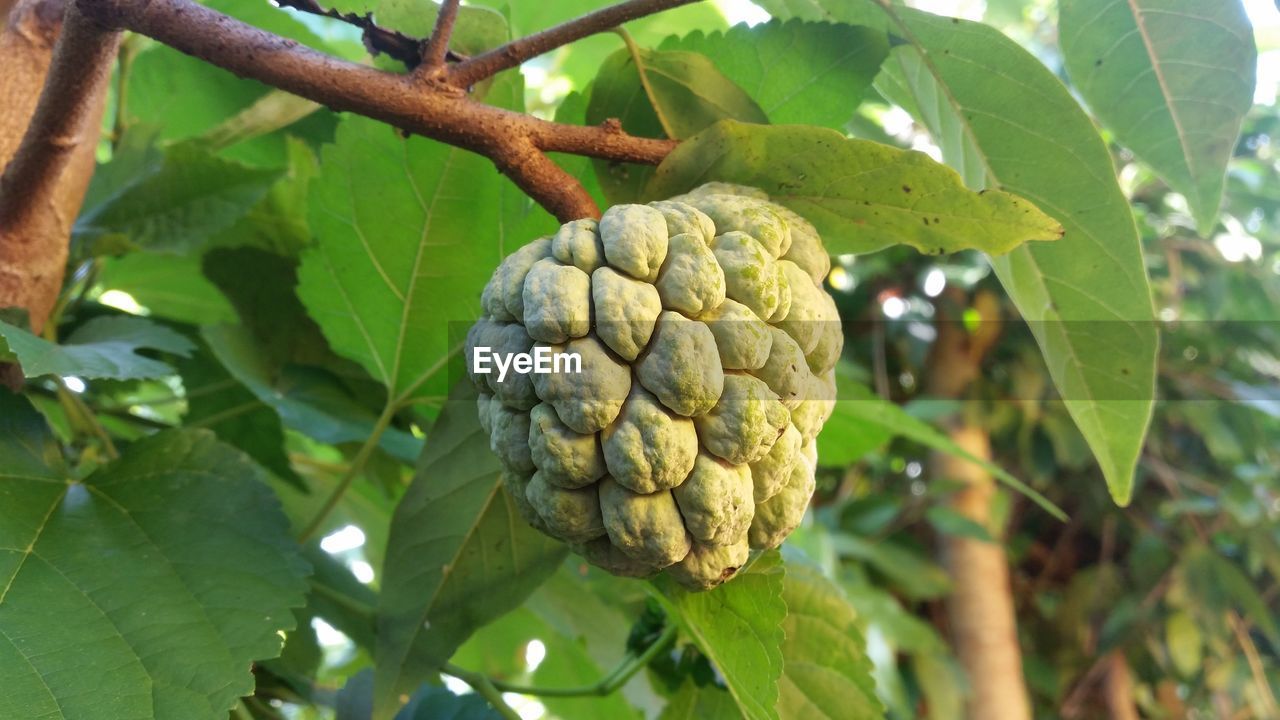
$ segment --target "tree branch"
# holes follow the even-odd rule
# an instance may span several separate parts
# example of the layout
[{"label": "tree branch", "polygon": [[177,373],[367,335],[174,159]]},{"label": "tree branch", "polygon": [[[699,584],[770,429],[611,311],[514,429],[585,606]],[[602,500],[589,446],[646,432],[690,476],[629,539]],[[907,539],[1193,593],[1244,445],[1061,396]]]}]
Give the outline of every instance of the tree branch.
[{"label": "tree branch", "polygon": [[419,73],[434,73],[443,68],[459,10],[460,0],[443,0],[440,7],[432,34],[422,48]]},{"label": "tree branch", "polygon": [[[562,187],[579,184],[565,173],[556,174],[557,186],[531,186],[531,178],[552,176],[545,162],[525,171],[512,165],[520,158],[533,163],[529,147],[545,152],[562,152],[624,162],[657,164],[672,150],[676,141],[632,137],[613,125],[588,127],[556,123],[475,102],[460,88],[416,82],[412,76],[389,73],[335,58],[251,26],[188,0],[76,0],[81,11],[106,26],[131,29],[237,74],[285,90],[340,111],[352,111],[414,133],[482,154],[492,159],[527,192],[564,221],[598,213],[598,208],[584,206],[585,191]],[[680,4],[675,0],[663,0],[667,5]]]},{"label": "tree branch", "polygon": [[[104,97],[120,35],[104,29],[72,7],[55,0],[18,2],[7,27],[0,34],[0,93],[0,164],[9,161],[0,180],[0,307],[15,306],[27,310],[33,330],[39,333],[56,302],[63,276],[71,227],[80,207],[92,170]],[[59,20],[65,17],[59,36]]]},{"label": "tree branch", "polygon": [[30,222],[33,215],[44,212],[59,178],[75,152],[86,141],[86,135],[95,136],[94,99],[108,81],[120,38],[119,31],[106,31],[69,4],[61,36],[55,48],[50,72],[30,125],[17,151],[0,178],[0,233],[11,233]]},{"label": "tree branch", "polygon": [[698,0],[630,0],[592,12],[570,21],[511,42],[453,66],[449,74],[451,82],[460,87],[468,87],[501,71],[515,67],[530,59],[582,38],[610,30],[626,22],[665,10],[692,3]]}]

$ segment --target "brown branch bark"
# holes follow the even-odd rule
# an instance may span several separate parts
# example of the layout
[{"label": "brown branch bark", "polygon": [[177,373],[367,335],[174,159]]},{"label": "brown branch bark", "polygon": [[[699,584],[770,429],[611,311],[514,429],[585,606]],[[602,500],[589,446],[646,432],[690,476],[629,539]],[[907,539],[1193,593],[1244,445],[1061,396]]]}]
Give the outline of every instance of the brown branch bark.
[{"label": "brown branch bark", "polygon": [[[949,535],[940,538],[941,559],[952,580],[952,591],[947,600],[949,623],[957,655],[968,676],[972,692],[967,701],[967,716],[972,720],[1031,720],[1030,702],[1024,680],[1009,567],[1003,546],[999,543],[1000,529],[992,526],[992,502],[997,489],[993,477],[979,465],[947,453],[934,452],[929,464],[931,478],[961,482],[965,487],[950,500],[952,510],[988,529],[997,542]],[[938,337],[930,353],[926,383],[931,396],[957,399],[965,397],[974,381],[979,378],[982,359],[994,343],[999,323],[998,301],[991,294],[979,294],[973,302],[983,322],[975,332],[969,333],[957,319],[960,314],[939,308]],[[951,441],[981,460],[992,459],[989,433],[980,418],[953,417],[947,429]],[[944,300],[956,305],[968,299],[956,292]]]},{"label": "brown branch bark", "polygon": [[0,159],[5,168],[0,180],[0,307],[22,307],[28,312],[33,329],[39,332],[56,302],[66,262],[70,232],[91,176],[105,93],[120,33],[108,32],[60,0],[23,0],[14,7],[0,41]]},{"label": "brown branch bark", "polygon": [[[562,152],[633,163],[657,164],[672,150],[676,141],[633,137],[612,126],[588,127],[556,123],[475,102],[462,89],[442,84],[418,83],[411,75],[395,74],[340,60],[248,25],[189,0],[76,0],[81,10],[105,26],[134,30],[236,74],[285,90],[340,111],[351,111],[382,121],[402,129],[485,155],[510,175],[516,169],[497,158],[526,157],[528,145],[542,152]],[[577,180],[557,166],[540,163],[524,175],[546,178],[547,185],[521,187],[563,221],[600,214],[594,203],[585,204],[586,192],[566,192],[564,186],[580,185]]]},{"label": "brown branch bark", "polygon": [[452,83],[461,87],[467,87],[507,69],[513,68],[532,58],[585,37],[610,30],[626,22],[671,8],[689,4],[699,0],[629,0],[587,14],[575,19],[514,41],[453,66],[448,74]]}]

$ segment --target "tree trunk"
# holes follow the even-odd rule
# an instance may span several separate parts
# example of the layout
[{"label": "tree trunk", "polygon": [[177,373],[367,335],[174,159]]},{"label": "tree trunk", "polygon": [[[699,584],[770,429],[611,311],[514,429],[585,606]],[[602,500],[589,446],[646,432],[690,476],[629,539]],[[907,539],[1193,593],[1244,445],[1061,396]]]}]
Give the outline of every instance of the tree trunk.
[{"label": "tree trunk", "polygon": [[[958,536],[942,536],[940,554],[954,586],[947,602],[952,637],[959,658],[967,673],[972,692],[967,705],[970,720],[1027,720],[1031,717],[1029,701],[1024,682],[1007,558],[1002,544]],[[995,490],[993,479],[977,465],[952,455],[936,453],[931,460],[932,477],[964,482],[967,486],[951,500],[951,509],[999,535],[991,523],[991,503]],[[989,438],[984,428],[958,424],[948,432],[952,440],[977,458],[991,459]]]},{"label": "tree trunk", "polygon": [[[950,454],[934,453],[930,459],[930,475],[933,479],[961,482],[965,487],[950,500],[951,509],[987,529],[996,542],[950,535],[940,535],[940,556],[953,584],[947,607],[953,643],[971,686],[966,712],[970,720],[1030,720],[1030,700],[1025,685],[1007,557],[999,540],[1003,530],[992,525],[991,508],[996,489],[993,478],[978,465]],[[930,353],[926,385],[931,396],[958,400],[967,396],[972,385],[980,376],[981,361],[999,335],[999,300],[991,293],[978,293],[971,304],[983,321],[972,333],[958,319],[957,307],[966,304],[964,295],[956,293],[948,295],[939,308],[938,337]],[[972,418],[973,412],[963,412],[951,421],[947,431],[952,441],[978,459],[991,460],[990,437],[980,418]]]},{"label": "tree trunk", "polygon": [[[90,97],[90,110],[75,131],[52,139],[66,155],[59,173],[49,188],[32,193],[30,187],[3,187],[3,192],[31,198],[34,205],[21,222],[8,222],[0,216],[0,308],[17,307],[27,310],[33,329],[39,333],[55,304],[62,284],[72,226],[78,213],[94,167],[106,83],[99,83]],[[65,4],[60,0],[0,0],[0,13],[8,12],[8,20],[0,31],[0,139],[0,168],[7,166],[17,153],[42,93],[51,63],[55,43],[61,30]],[[83,68],[85,73],[94,73],[94,68]]]}]

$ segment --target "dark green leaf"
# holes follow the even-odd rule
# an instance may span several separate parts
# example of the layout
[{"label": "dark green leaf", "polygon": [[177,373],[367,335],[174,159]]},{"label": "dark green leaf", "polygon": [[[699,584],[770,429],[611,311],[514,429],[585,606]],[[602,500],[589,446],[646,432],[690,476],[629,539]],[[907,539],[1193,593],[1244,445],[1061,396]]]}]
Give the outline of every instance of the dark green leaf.
[{"label": "dark green leaf", "polygon": [[905,151],[869,141],[850,139],[835,131],[816,127],[751,125],[725,120],[678,146],[659,166],[645,195],[655,198],[668,197],[715,179],[764,189],[772,199],[796,211],[816,226],[831,253],[867,253],[895,244],[909,244],[926,253],[943,253],[972,248],[1003,254],[1030,240],[1055,240],[1061,236],[1062,227],[1027,201],[997,190],[978,194],[966,189],[957,173],[916,151]]},{"label": "dark green leaf", "polygon": [[487,436],[479,424],[473,398],[451,401],[433,428],[412,486],[397,508],[392,524],[379,607],[376,704],[379,718],[389,716],[397,698],[437,670],[476,629],[517,606],[555,571],[568,549],[525,524],[499,482],[499,463],[488,447]]},{"label": "dark green leaf", "polygon": [[783,599],[784,570],[780,555],[770,552],[757,559],[747,570],[713,591],[692,593],[684,591],[669,582],[661,583],[665,603],[704,654],[713,661],[744,717],[753,720],[778,718],[779,680],[783,670],[782,646],[785,638],[783,626],[788,609]]},{"label": "dark green leaf", "polygon": [[204,431],[166,431],[134,443],[118,461],[79,481],[41,460],[52,455],[42,421],[24,401],[0,391],[0,418],[13,431],[0,439],[0,630],[0,676],[7,678],[0,699],[0,717],[224,718],[239,697],[254,692],[250,662],[275,656],[282,649],[280,632],[293,626],[290,608],[302,606],[306,568],[288,534],[284,517],[254,464]]},{"label": "dark green leaf", "polygon": [[888,42],[884,32],[854,25],[776,20],[753,26],[739,24],[724,32],[704,33],[695,31],[681,38],[667,38],[660,49],[696,52],[707,56],[724,75],[747,93],[774,124],[811,124],[842,130],[870,87],[889,51]]},{"label": "dark green leaf", "polygon": [[658,720],[703,720],[707,719],[726,720],[735,720],[743,716],[738,709],[731,694],[722,688],[715,686],[700,687],[691,680],[686,680],[664,708]]},{"label": "dark green leaf", "polygon": [[140,317],[124,316],[110,316],[91,319],[70,335],[63,344],[52,343],[0,320],[0,357],[16,358],[27,378],[50,375],[79,377],[93,379],[139,379],[173,375],[176,371],[167,364],[136,354],[139,349],[158,350],[186,357],[195,347],[188,340],[172,330]]},{"label": "dark green leaf", "polygon": [[792,718],[807,720],[824,718],[847,720],[884,718],[884,709],[877,697],[871,663],[866,652],[866,642],[858,625],[857,614],[841,590],[812,568],[794,563],[788,566],[783,586],[783,597],[788,612],[784,623],[785,640],[783,646],[784,670],[779,682],[779,717],[785,720]]},{"label": "dark green leaf", "polygon": [[91,244],[107,238],[155,252],[186,254],[201,247],[209,239],[230,228],[251,208],[260,201],[279,176],[277,171],[254,168],[217,157],[192,143],[170,147],[160,156],[144,160],[124,182],[99,191],[100,204],[86,205],[76,222],[75,234],[78,241]]},{"label": "dark green leaf", "polygon": [[1115,133],[1117,140],[1154,168],[1187,201],[1203,236],[1213,231],[1222,196],[1227,165],[1232,156],[1243,118],[1253,104],[1257,54],[1250,22],[1240,0],[1066,0],[1060,4],[1059,38],[1069,74],[1095,114]]}]

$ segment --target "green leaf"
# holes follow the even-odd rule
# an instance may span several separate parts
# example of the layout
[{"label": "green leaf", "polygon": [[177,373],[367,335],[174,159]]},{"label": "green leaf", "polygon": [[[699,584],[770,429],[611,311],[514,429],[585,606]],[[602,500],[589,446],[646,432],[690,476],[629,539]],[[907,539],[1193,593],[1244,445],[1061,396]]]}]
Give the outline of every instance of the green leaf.
[{"label": "green leaf", "polygon": [[712,591],[689,593],[668,582],[660,582],[664,603],[701,650],[715,664],[744,717],[750,720],[778,718],[779,680],[783,670],[782,645],[785,639],[783,625],[787,615],[787,606],[783,599],[784,569],[780,556],[774,551],[761,556],[744,572],[739,573],[732,581]]},{"label": "green leaf", "polygon": [[883,32],[854,25],[776,20],[753,26],[739,24],[723,32],[704,33],[695,31],[680,38],[669,38],[660,46],[663,51],[677,50],[700,53],[708,57],[720,71],[755,100],[773,124],[811,124],[842,130],[869,89],[889,51],[888,40]]},{"label": "green leaf", "polygon": [[735,720],[742,717],[735,704],[733,696],[724,689],[714,686],[699,687],[693,680],[686,680],[664,708],[658,720],[701,720],[712,718],[719,720]]},{"label": "green leaf", "polygon": [[0,357],[15,357],[27,378],[49,375],[74,376],[90,379],[142,379],[172,375],[176,372],[168,364],[136,354],[139,349],[159,350],[182,356],[188,355],[195,347],[188,340],[172,330],[140,317],[124,316],[97,317],[87,322],[70,335],[63,344],[55,344],[0,320]]},{"label": "green leaf", "polygon": [[449,402],[433,428],[414,481],[397,508],[392,523],[378,613],[376,717],[388,717],[397,705],[397,698],[434,673],[477,628],[516,607],[558,568],[568,548],[526,525],[499,482],[499,463],[488,447],[488,439],[475,413],[474,394],[469,401],[465,397]]},{"label": "green leaf", "polygon": [[510,236],[523,222],[523,208],[513,207],[507,196],[514,188],[481,156],[421,138],[406,138],[380,123],[351,115],[341,123],[335,143],[324,148],[322,164],[326,170],[312,188],[311,223],[317,245],[305,255],[299,273],[298,294],[336,352],[357,361],[389,390],[393,403],[420,396],[445,397],[449,387],[448,363],[458,352],[467,326],[480,315],[479,296],[485,282],[504,256],[536,235]]},{"label": "green leaf", "polygon": [[678,146],[658,167],[646,194],[652,198],[669,197],[715,179],[764,189],[772,199],[796,211],[816,226],[831,254],[871,252],[895,244],[909,244],[926,253],[945,253],[974,248],[1002,254],[1030,240],[1052,240],[1061,236],[1061,226],[1024,199],[997,190],[978,194],[966,189],[956,173],[919,152],[901,150],[870,141],[850,139],[833,130],[804,126],[763,126],[723,121]]},{"label": "green leaf", "polygon": [[83,718],[90,717],[225,719],[238,697],[254,692],[251,662],[279,654],[282,631],[293,627],[292,608],[303,604],[306,568],[288,534],[285,519],[264,481],[263,473],[242,455],[202,431],[166,431],[137,442],[117,461],[78,481],[60,465],[42,462],[57,457],[41,421],[25,401],[0,391],[0,462],[0,620],[0,677],[7,678],[0,699],[1,717]]},{"label": "green leaf", "polygon": [[[470,694],[462,696],[456,695],[446,688],[432,685],[424,685],[411,696],[407,704],[395,714],[395,720],[501,720],[501,716],[478,695]],[[373,716],[373,695],[374,677],[372,669],[365,669],[352,676],[337,694],[335,702],[336,720],[370,720]]]},{"label": "green leaf", "polygon": [[[202,247],[205,241],[230,228],[264,196],[279,176],[278,171],[255,168],[220,158],[193,144],[181,144],[139,161],[127,160],[133,173],[118,184],[95,187],[94,196],[101,198],[101,202],[86,206],[77,220],[74,231],[77,241],[90,244],[105,238],[119,238],[131,245],[155,252],[185,254]],[[100,182],[105,184],[121,180],[122,173],[113,173]]]},{"label": "green leaf", "polygon": [[[635,57],[626,49],[617,51],[604,62],[593,82],[585,116],[586,124],[595,125],[617,118],[624,130],[633,135],[657,138],[670,137],[683,139],[696,134],[721,119],[734,119],[752,123],[768,123],[764,113],[746,93],[723,75],[705,56],[689,52],[661,52],[637,48]],[[594,164],[601,186],[612,203],[634,202],[653,173],[653,167],[596,160]]]},{"label": "green leaf", "polygon": [[135,252],[116,258],[104,258],[97,285],[104,291],[114,290],[126,293],[154,316],[196,325],[215,324],[235,321],[235,310],[217,288],[203,276],[199,256],[174,256]]},{"label": "green leaf", "polygon": [[866,652],[866,642],[858,626],[857,614],[841,590],[813,568],[793,563],[787,569],[782,595],[788,609],[784,624],[785,640],[783,644],[784,670],[779,682],[779,718],[859,720],[884,717],[884,709],[877,697],[871,664]]},{"label": "green leaf", "polygon": [[1207,3],[1195,0],[1066,0],[1060,4],[1059,38],[1070,77],[1096,115],[1113,131],[1118,142],[1128,147],[1187,199],[1202,236],[1213,232],[1222,197],[1227,165],[1232,156],[1243,118],[1253,104],[1257,54],[1250,22],[1240,0],[1221,0]]},{"label": "green leaf", "polygon": [[[1059,242],[1028,245],[991,261],[998,276],[1035,335],[1055,385],[1097,459],[1114,500],[1123,505],[1130,498],[1134,469],[1152,414],[1158,337],[1144,261],[1129,206],[1117,183],[1111,158],[1092,123],[1059,80],[1030,54],[996,30],[981,24],[897,7],[888,10],[868,0],[813,3],[802,16],[890,26],[909,42],[894,49],[877,84],[885,97],[911,111],[929,128],[948,163],[959,170],[970,188],[999,188],[1028,198],[1061,223],[1067,232]],[[789,16],[777,1],[766,6]],[[811,7],[827,8],[815,14]]]},{"label": "green leaf", "polygon": [[[248,330],[238,325],[203,328],[202,336],[227,371],[263,402],[275,409],[286,426],[322,442],[333,444],[364,441],[371,433],[376,421],[376,415],[341,386],[336,377],[321,368],[290,364],[282,365],[273,362]],[[412,462],[421,450],[422,443],[406,432],[391,427],[382,436],[379,447],[405,462]]]}]

